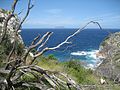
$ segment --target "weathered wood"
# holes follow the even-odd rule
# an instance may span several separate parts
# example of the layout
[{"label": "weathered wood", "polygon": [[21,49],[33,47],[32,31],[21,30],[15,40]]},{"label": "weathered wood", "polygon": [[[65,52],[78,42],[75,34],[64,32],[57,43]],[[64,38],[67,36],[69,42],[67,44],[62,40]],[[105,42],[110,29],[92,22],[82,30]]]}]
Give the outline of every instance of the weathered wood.
[{"label": "weathered wood", "polygon": [[9,74],[10,72],[10,70],[5,70],[5,68],[0,68],[0,73],[3,74]]}]

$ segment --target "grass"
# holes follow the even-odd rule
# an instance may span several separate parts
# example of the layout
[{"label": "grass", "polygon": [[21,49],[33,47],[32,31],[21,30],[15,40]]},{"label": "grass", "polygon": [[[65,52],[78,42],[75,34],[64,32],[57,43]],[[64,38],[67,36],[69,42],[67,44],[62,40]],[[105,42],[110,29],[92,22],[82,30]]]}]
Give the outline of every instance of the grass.
[{"label": "grass", "polygon": [[47,57],[42,56],[37,59],[38,63],[39,66],[45,68],[45,69],[50,70],[62,72],[66,73],[71,77],[77,82],[81,84],[95,84],[97,82],[98,78],[93,75],[93,71],[90,69],[85,69],[82,65],[81,67],[81,62],[77,60],[73,60],[66,62],[61,62],[57,61],[57,59],[52,55],[51,55]]},{"label": "grass", "polygon": [[46,57],[42,56],[37,59],[38,62],[38,66],[45,68],[44,69],[56,71],[62,71],[63,69],[63,65],[56,60],[55,58],[53,59],[52,60],[51,56]]}]

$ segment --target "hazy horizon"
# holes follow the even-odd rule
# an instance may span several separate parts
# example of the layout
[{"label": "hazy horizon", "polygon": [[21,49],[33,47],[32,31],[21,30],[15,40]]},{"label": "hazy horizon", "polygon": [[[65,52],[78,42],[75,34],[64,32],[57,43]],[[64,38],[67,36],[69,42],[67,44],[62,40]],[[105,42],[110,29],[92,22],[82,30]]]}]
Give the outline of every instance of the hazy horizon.
[{"label": "hazy horizon", "polygon": [[[28,26],[27,28],[25,27],[21,29],[80,29],[76,27],[77,28],[72,27],[68,27],[60,28],[48,27],[49,28],[45,27],[36,27],[38,28],[33,27],[29,28]],[[120,28],[101,28],[104,29],[108,29],[112,30],[116,29],[120,30]],[[87,29],[100,29],[98,28],[84,28]]]}]

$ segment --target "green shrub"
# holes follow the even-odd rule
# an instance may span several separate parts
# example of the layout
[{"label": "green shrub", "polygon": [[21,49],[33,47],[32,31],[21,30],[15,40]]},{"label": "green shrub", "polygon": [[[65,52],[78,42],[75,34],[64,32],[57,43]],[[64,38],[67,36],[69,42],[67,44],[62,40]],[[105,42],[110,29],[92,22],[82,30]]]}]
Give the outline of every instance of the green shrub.
[{"label": "green shrub", "polygon": [[82,68],[81,63],[80,61],[76,60],[71,60],[67,62],[66,62],[65,66],[68,68],[72,68],[78,70],[80,69],[78,68]]},{"label": "green shrub", "polygon": [[32,74],[28,73],[26,74],[21,77],[22,82],[23,81],[28,82],[37,80]]},{"label": "green shrub", "polygon": [[52,54],[50,54],[50,56],[49,54],[47,58],[51,60],[57,60],[57,58]]},{"label": "green shrub", "polygon": [[95,80],[93,80],[93,71],[91,69],[87,69],[82,66],[80,61],[78,60],[71,60],[67,62],[66,61],[65,66],[66,72],[70,75],[75,78],[78,83],[87,84],[94,84],[95,82]]}]

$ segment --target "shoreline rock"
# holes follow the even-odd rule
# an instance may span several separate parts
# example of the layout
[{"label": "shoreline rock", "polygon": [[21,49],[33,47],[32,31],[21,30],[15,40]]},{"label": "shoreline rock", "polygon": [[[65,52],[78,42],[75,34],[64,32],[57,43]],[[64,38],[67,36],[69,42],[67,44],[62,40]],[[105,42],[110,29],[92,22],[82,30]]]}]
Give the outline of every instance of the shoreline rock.
[{"label": "shoreline rock", "polygon": [[107,78],[111,80],[116,81],[118,78],[120,81],[120,61],[119,63],[120,59],[120,32],[115,32],[117,33],[114,33],[110,35],[101,43],[100,48],[100,53],[96,54],[99,56],[103,56],[104,58],[103,57],[103,62],[97,67],[96,72],[97,74]]}]

